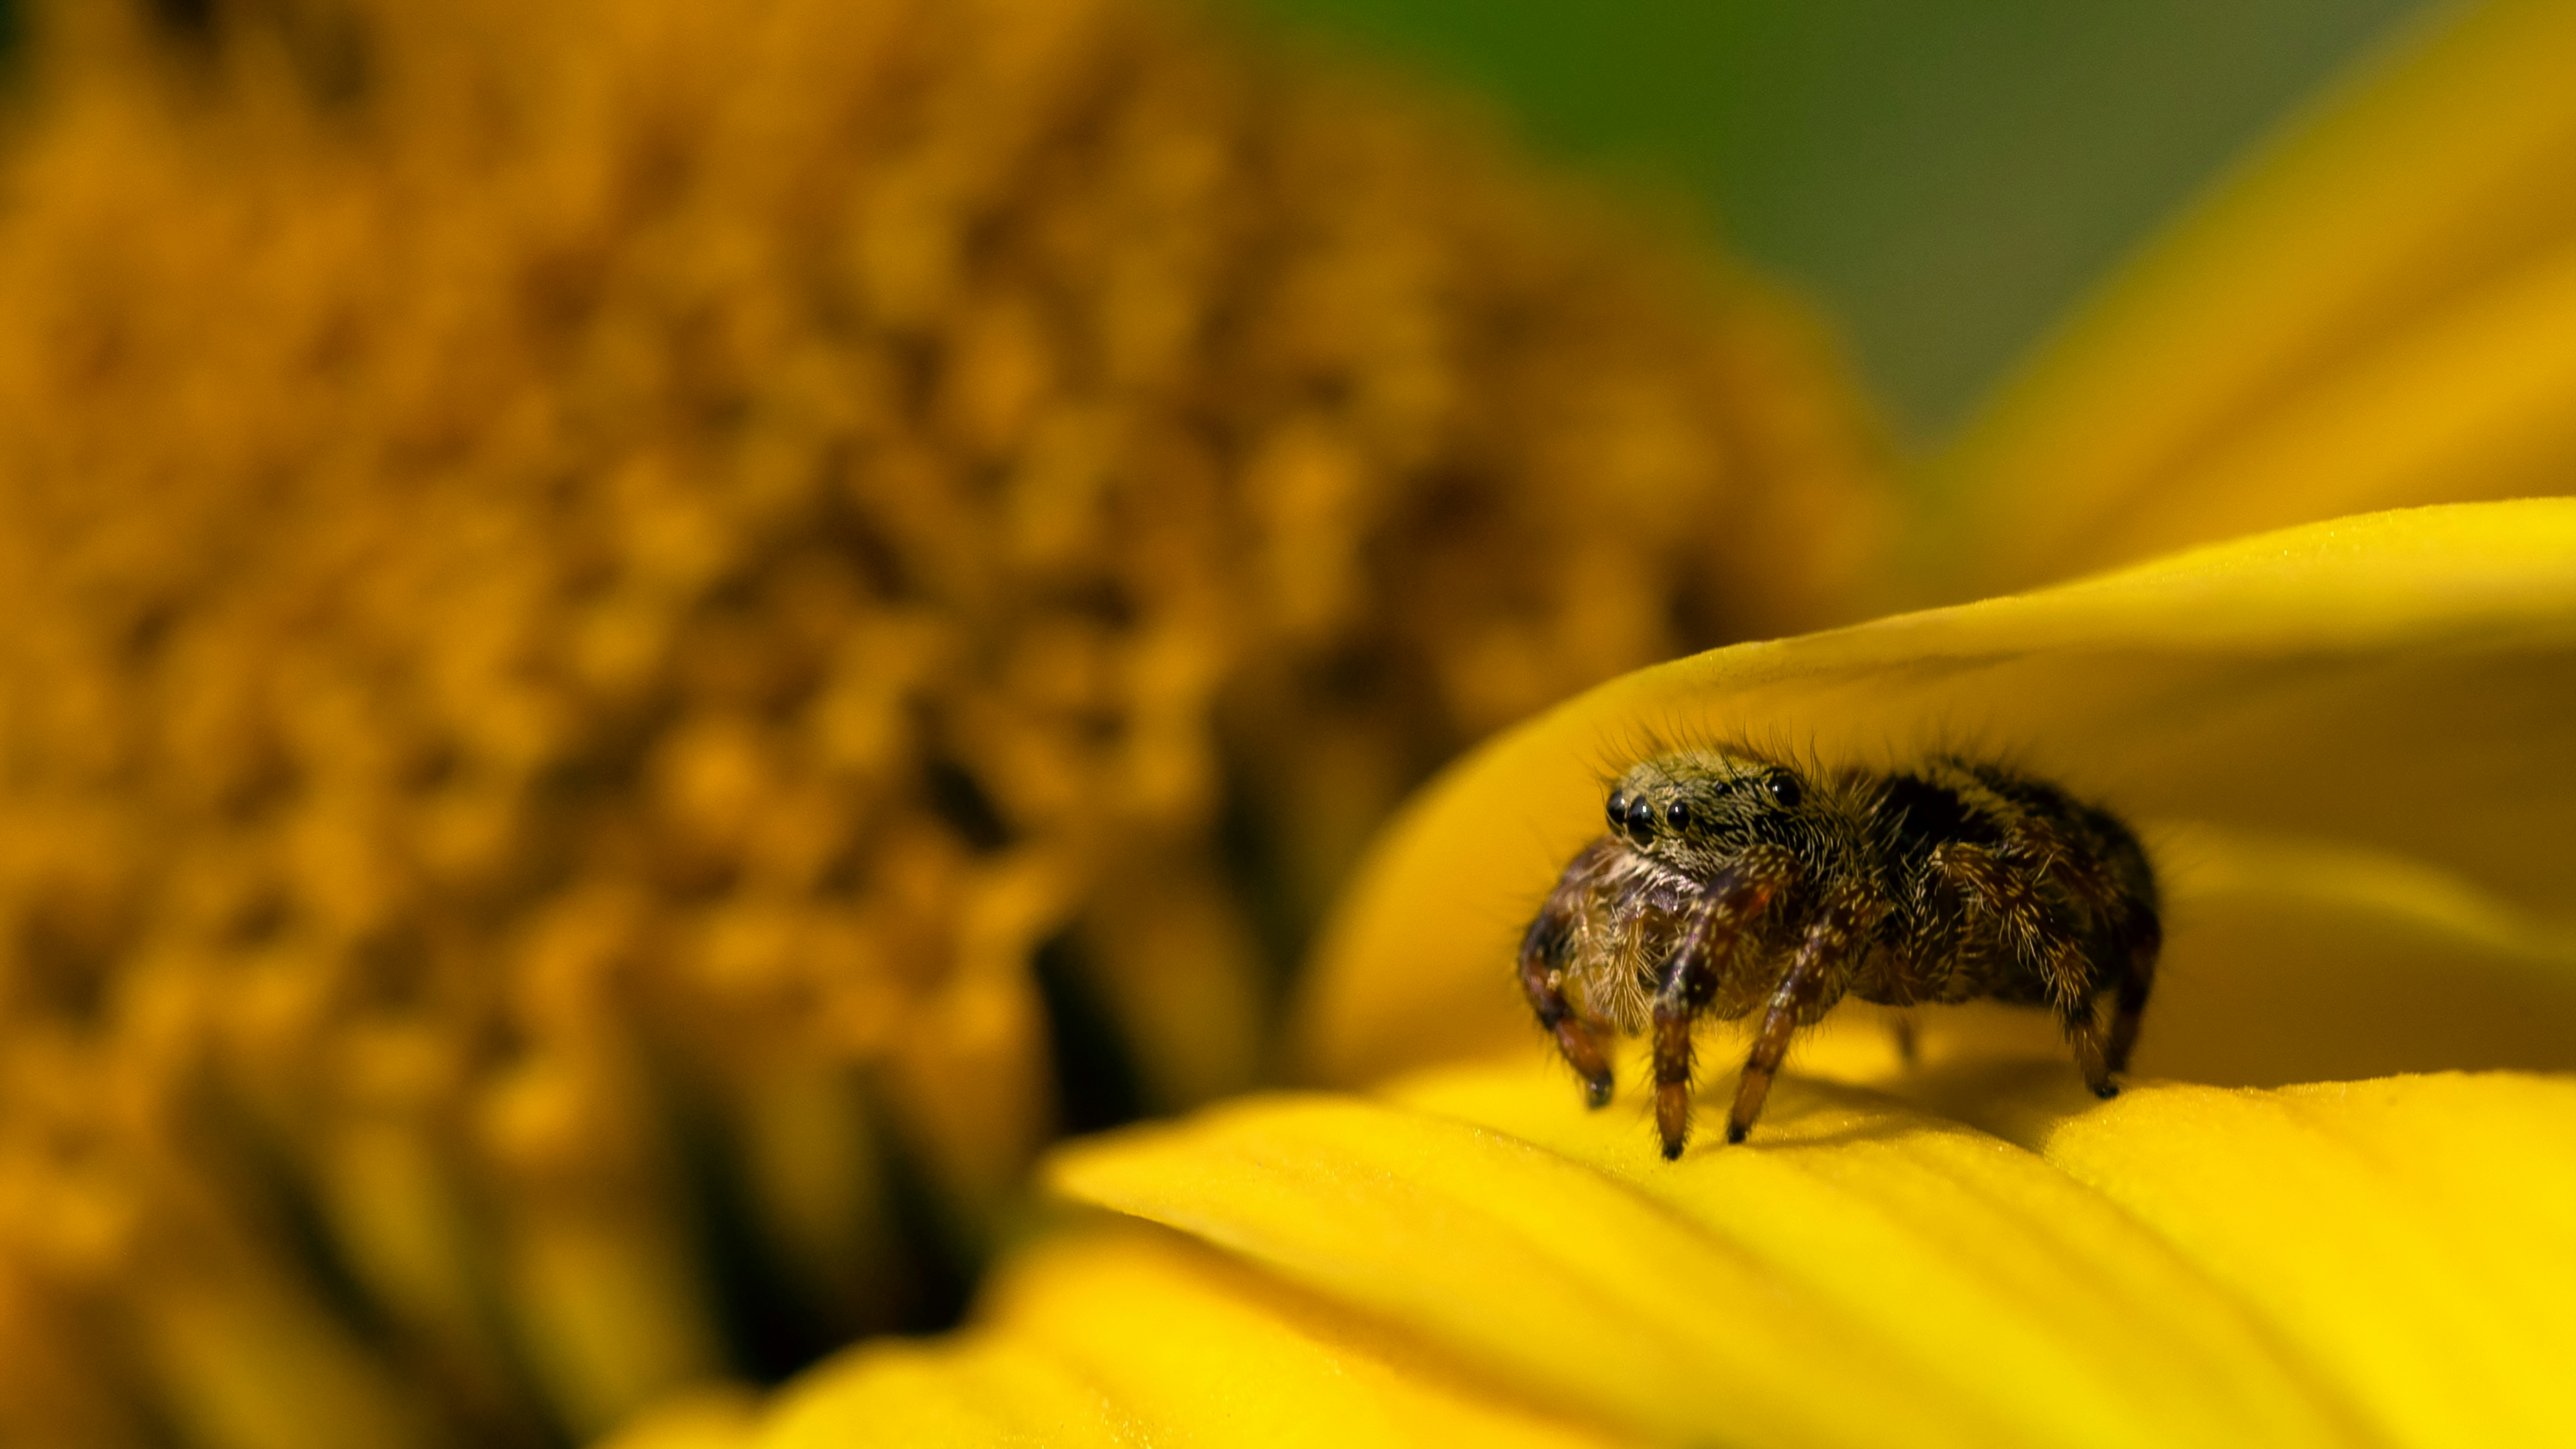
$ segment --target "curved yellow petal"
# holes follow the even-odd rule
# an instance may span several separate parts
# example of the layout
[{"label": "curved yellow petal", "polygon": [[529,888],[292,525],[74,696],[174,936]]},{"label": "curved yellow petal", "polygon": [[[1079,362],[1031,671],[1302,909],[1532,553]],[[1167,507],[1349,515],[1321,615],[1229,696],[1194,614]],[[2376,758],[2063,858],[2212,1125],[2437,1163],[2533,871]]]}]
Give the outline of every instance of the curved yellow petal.
[{"label": "curved yellow petal", "polygon": [[2186,1258],[2114,1204],[2023,1149],[1864,1091],[1785,1081],[1758,1148],[1706,1147],[1666,1165],[1634,1111],[1585,1112],[1564,1074],[1530,1067],[1457,1071],[1397,1088],[1392,1104],[1337,1097],[1264,1098],[1061,1151],[1051,1172],[1058,1191],[1190,1231],[1330,1297],[1354,1304],[1606,1421],[1659,1440],[1777,1444],[2286,1444],[2351,1442],[2355,1427],[2300,1362]]},{"label": "curved yellow petal", "polygon": [[[1939,746],[2008,757],[2140,822],[2173,884],[2174,931],[2139,1063],[2151,1075],[2182,1021],[2222,1014],[2188,1004],[2254,957],[2229,922],[2264,927],[2267,968],[2334,987],[2338,931],[2298,932],[2296,919],[2200,908],[2189,852],[2159,821],[2259,837],[2317,840],[2471,884],[2497,911],[2534,920],[2540,937],[2576,918],[2576,645],[2576,500],[2536,500],[2417,509],[2346,519],[2232,541],[2054,589],[1696,656],[1618,678],[1494,740],[1433,783],[1383,836],[1317,950],[1302,1019],[1307,1068],[1326,1081],[1352,1082],[1535,1039],[1509,970],[1518,930],[1566,860],[1595,832],[1603,779],[1661,737],[1741,737],[1839,762],[1890,763]],[[2576,1065],[2576,1035],[2544,1058],[2422,1060],[2401,1037],[2366,1043],[2340,1066],[2373,1074],[2409,1066]],[[2234,1084],[2288,1079],[2266,1042],[2298,1038],[2293,1020],[2269,1038],[2240,1032],[2234,1058],[2194,1058],[2194,1075]],[[2540,994],[2571,1020],[2576,974],[2506,963],[2499,998]],[[2373,1018],[2401,1024],[2424,979],[2398,971],[2353,986],[2394,992]]]},{"label": "curved yellow petal", "polygon": [[809,1372],[786,1392],[757,1444],[763,1449],[828,1449],[863,1441],[924,1446],[1059,1445],[1067,1449],[1117,1449],[1140,1442],[1124,1431],[1108,1398],[1042,1352],[1008,1341],[963,1333],[928,1343],[879,1339]]},{"label": "curved yellow petal", "polygon": [[2471,1066],[2551,1069],[2569,1066],[2576,1028],[2576,931],[2565,922],[2536,919],[2470,879],[2408,857],[2338,841],[2219,830],[2173,823],[2155,830],[2174,903],[2167,950],[2139,1063],[2147,1074],[2215,1084],[2269,1086]]},{"label": "curved yellow petal", "polygon": [[1110,1446],[1221,1443],[1361,1449],[1374,1445],[1470,1444],[1501,1449],[1604,1449],[1621,1441],[1564,1417],[1532,1408],[1500,1380],[1476,1380],[1423,1344],[1339,1305],[1313,1298],[1181,1237],[1128,1225],[1064,1237],[1018,1260],[988,1292],[978,1326],[938,1342],[873,1342],[805,1376],[777,1405],[756,1442],[764,1449],[818,1449],[845,1444]]},{"label": "curved yellow petal", "polygon": [[[2071,503],[2084,474],[2077,460],[2050,459],[2037,497],[2009,495],[1977,529],[1997,545],[2000,569],[1975,580],[1986,588],[2067,575],[2205,541],[2341,513],[2436,502],[2560,493],[2576,478],[2576,236],[2564,244],[2359,352],[2339,358],[2277,394],[2256,399],[2217,436],[2194,441],[2190,449],[2051,531],[2045,522]],[[1976,464],[1975,476],[2006,483],[2006,466]],[[1962,539],[1961,557],[1976,558],[1978,549]]]},{"label": "curved yellow petal", "polygon": [[2007,1098],[1970,1110],[2118,1206],[2193,1260],[2389,1441],[2417,1445],[2541,1444],[2576,1441],[2576,1386],[2565,1361],[2576,1330],[2576,1080],[2502,1074],[2445,1074],[2251,1092],[2173,1086],[2135,1092],[2075,1118],[2053,1118]]},{"label": "curved yellow petal", "polygon": [[2563,491],[2576,465],[2576,192],[2564,182],[2576,169],[2576,11],[2553,0],[2497,0],[2443,13],[2255,159],[2120,275],[2000,396],[1942,465],[1964,508],[1948,572],[1972,593],[2013,588],[2244,531],[2380,507]]}]

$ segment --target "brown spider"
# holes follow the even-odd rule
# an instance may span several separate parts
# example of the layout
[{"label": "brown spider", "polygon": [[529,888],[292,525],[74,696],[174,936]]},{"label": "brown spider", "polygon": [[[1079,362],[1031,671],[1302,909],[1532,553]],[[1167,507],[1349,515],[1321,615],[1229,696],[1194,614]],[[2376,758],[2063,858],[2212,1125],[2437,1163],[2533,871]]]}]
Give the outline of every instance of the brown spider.
[{"label": "brown spider", "polygon": [[2123,822],[2047,783],[1986,763],[1945,755],[1907,772],[1818,774],[1732,747],[1671,752],[1629,768],[1607,798],[1610,832],[1576,855],[1528,928],[1518,956],[1519,981],[1596,1108],[1609,1102],[1614,1080],[1595,1033],[1611,1025],[1631,1035],[1651,1025],[1658,1129],[1665,1158],[1678,1158],[1688,1135],[1693,1024],[1704,1014],[1731,1021],[1763,1010],[1728,1121],[1727,1141],[1741,1143],[1757,1118],[1794,1030],[1817,1021],[1847,994],[1896,1007],[1982,998],[2055,1009],[2090,1090],[2110,1098],[2136,1038],[2161,942],[2154,878],[2145,853]]}]

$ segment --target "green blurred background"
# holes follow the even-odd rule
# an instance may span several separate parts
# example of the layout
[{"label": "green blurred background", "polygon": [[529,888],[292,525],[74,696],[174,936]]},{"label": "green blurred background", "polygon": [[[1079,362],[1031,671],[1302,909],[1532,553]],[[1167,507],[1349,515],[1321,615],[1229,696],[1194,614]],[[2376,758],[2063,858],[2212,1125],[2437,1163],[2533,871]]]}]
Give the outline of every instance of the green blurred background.
[{"label": "green blurred background", "polygon": [[2094,280],[2337,71],[2437,8],[2415,0],[1458,0],[1237,0],[1337,44],[1356,43],[1493,97],[1529,141],[1677,196],[1746,257],[1803,288],[1830,317],[1906,444],[1934,446]]}]

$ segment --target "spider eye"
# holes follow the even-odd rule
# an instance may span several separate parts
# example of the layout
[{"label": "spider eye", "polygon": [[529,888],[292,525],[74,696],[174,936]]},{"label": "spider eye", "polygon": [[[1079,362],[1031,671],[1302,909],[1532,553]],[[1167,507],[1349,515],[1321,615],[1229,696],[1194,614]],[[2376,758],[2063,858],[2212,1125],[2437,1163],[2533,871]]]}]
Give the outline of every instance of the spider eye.
[{"label": "spider eye", "polygon": [[1615,791],[1607,798],[1606,815],[1610,829],[1615,833],[1624,832],[1626,825],[1626,811],[1628,800],[1624,792]]},{"label": "spider eye", "polygon": [[1783,808],[1795,808],[1803,799],[1803,790],[1795,776],[1784,773],[1775,773],[1765,778],[1765,787],[1776,804]]},{"label": "spider eye", "polygon": [[1641,796],[1630,800],[1626,814],[1625,821],[1628,835],[1639,845],[1647,844],[1652,840],[1654,825],[1654,814],[1650,802]]},{"label": "spider eye", "polygon": [[1665,811],[1665,819],[1668,825],[1677,832],[1686,830],[1690,824],[1691,812],[1686,802],[1677,799],[1668,804]]}]

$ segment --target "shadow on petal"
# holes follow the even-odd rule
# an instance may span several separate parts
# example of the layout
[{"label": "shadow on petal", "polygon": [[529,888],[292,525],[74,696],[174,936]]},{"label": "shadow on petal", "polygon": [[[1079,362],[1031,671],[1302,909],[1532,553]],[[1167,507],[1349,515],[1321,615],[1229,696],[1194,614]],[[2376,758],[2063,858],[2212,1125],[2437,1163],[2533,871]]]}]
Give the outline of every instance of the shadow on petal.
[{"label": "shadow on petal", "polygon": [[1063,1150],[1052,1163],[1059,1192],[1185,1230],[1614,1424],[1653,1438],[1792,1443],[2334,1443],[2353,1437],[2343,1408],[2279,1353],[2238,1306],[2127,1214],[2024,1149],[1867,1089],[1784,1078],[1778,1109],[1749,1148],[1704,1145],[1673,1165],[1659,1160],[1634,1096],[1587,1114],[1571,1080],[1533,1058],[1521,1065],[1444,1071],[1397,1085],[1386,1104],[1318,1095],[1261,1098]]}]

